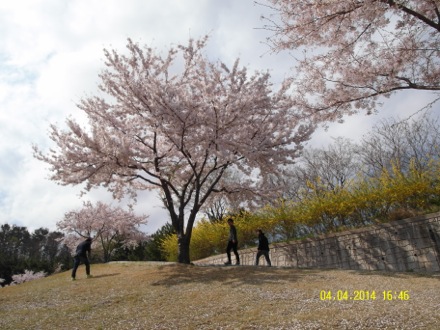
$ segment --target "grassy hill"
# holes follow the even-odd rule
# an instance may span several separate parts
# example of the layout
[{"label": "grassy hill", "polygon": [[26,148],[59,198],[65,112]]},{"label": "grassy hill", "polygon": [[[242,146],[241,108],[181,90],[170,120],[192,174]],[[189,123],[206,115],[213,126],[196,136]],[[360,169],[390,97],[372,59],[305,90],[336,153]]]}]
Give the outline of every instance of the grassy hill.
[{"label": "grassy hill", "polygon": [[[204,267],[170,264],[142,263],[111,263],[91,266],[94,277],[86,280],[84,266],[79,267],[77,281],[70,281],[70,274],[66,272],[16,286],[0,289],[0,329],[206,329],[440,329],[440,275],[421,275],[409,273],[360,272],[337,270],[300,270],[296,269],[240,266],[220,267]],[[400,296],[404,299],[383,300],[383,291],[409,291]],[[367,294],[371,295],[374,290],[377,299],[365,299]],[[368,290],[356,297],[357,290]],[[328,291],[332,291],[332,297],[328,297]],[[321,291],[327,292],[326,298]]]}]

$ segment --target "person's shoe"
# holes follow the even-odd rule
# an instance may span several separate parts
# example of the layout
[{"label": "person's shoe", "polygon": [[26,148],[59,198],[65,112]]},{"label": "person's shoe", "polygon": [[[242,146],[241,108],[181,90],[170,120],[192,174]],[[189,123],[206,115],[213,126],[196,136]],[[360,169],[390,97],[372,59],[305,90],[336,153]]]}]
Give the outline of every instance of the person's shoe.
[{"label": "person's shoe", "polygon": [[91,275],[87,275],[87,278],[93,278],[93,276]]},{"label": "person's shoe", "polygon": [[73,277],[71,277],[71,281],[75,281],[76,279]]},{"label": "person's shoe", "polygon": [[236,262],[235,266],[236,265],[240,265],[240,262]]},{"label": "person's shoe", "polygon": [[227,261],[229,262],[225,262],[224,265],[231,265],[231,262]]}]

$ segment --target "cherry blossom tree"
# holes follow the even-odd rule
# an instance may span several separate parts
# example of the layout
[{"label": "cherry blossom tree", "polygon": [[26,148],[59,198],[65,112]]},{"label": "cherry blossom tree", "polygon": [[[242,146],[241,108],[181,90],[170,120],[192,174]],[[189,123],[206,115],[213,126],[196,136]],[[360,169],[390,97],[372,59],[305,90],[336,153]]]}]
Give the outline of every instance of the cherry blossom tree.
[{"label": "cherry blossom tree", "polygon": [[68,212],[65,215],[63,220],[57,223],[57,228],[67,233],[65,240],[65,244],[73,251],[77,244],[86,237],[93,237],[96,242],[102,247],[104,256],[104,261],[110,261],[112,253],[117,246],[124,245],[129,245],[138,241],[145,239],[145,235],[140,231],[139,226],[147,223],[147,216],[137,216],[131,211],[126,211],[119,207],[112,207],[99,201],[95,206],[91,203],[87,201],[82,209]]},{"label": "cherry blossom tree", "polygon": [[[207,44],[207,37],[172,48],[164,55],[157,51],[129,40],[126,54],[105,50],[107,69],[100,74],[103,95],[85,98],[78,105],[89,118],[89,127],[82,127],[73,119],[67,119],[67,131],[52,125],[50,137],[58,147],[45,155],[35,147],[36,157],[51,165],[52,179],[63,184],[86,184],[87,189],[101,185],[111,190],[116,198],[129,194],[134,197],[137,191],[157,188],[178,236],[179,262],[190,263],[189,246],[193,225],[202,206],[210,195],[217,193],[246,193],[250,199],[256,191],[260,196],[264,194],[264,182],[269,174],[275,175],[281,171],[281,165],[292,163],[304,141],[308,140],[315,127],[295,109],[289,91],[291,80],[282,81],[276,89],[271,82],[269,73],[257,71],[250,76],[246,67],[240,67],[238,60],[230,67],[219,61],[210,61],[204,51]],[[228,172],[238,174],[239,180],[226,180]]]},{"label": "cherry blossom tree", "polygon": [[295,73],[298,77],[296,98],[298,105],[320,120],[340,120],[344,114],[352,114],[364,109],[368,114],[376,110],[380,96],[388,97],[395,92],[405,90],[433,91],[435,101],[427,105],[428,108],[439,99],[440,83],[440,2],[436,0],[269,0],[275,10],[276,15],[268,18],[266,28],[274,32],[268,43],[277,51],[286,50],[303,51],[304,56],[298,59]]}]

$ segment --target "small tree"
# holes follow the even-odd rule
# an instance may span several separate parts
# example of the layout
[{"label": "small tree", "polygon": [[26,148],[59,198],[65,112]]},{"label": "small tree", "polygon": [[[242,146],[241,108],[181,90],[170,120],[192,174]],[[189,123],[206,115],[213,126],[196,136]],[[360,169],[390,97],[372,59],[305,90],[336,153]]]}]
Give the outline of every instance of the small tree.
[{"label": "small tree", "polygon": [[112,207],[106,204],[99,202],[94,206],[88,201],[81,210],[66,213],[64,219],[57,223],[57,228],[64,231],[68,234],[72,235],[66,240],[66,244],[72,249],[74,249],[79,240],[88,237],[94,237],[100,244],[103,250],[104,262],[110,261],[111,256],[115,248],[140,241],[145,237],[139,230],[139,226],[147,222],[147,216],[136,216],[133,212],[124,210],[119,207]]},{"label": "small tree", "polygon": [[440,121],[429,116],[424,115],[416,120],[411,120],[401,121],[394,119],[383,120],[373,127],[373,130],[364,136],[361,140],[361,144],[358,149],[360,160],[364,165],[364,169],[367,175],[374,176],[380,176],[383,170],[391,170],[394,163],[398,163],[402,171],[408,172],[412,163],[417,169],[422,170],[429,168],[432,160],[438,158],[440,141]]},{"label": "small tree", "polygon": [[[122,55],[115,51],[105,51],[107,69],[100,76],[102,80],[101,89],[107,97],[92,97],[82,100],[78,107],[88,115],[90,128],[83,128],[71,118],[67,122],[68,129],[64,131],[52,125],[51,138],[58,148],[45,155],[36,149],[36,157],[52,165],[52,179],[65,184],[87,183],[87,189],[104,184],[117,198],[128,192],[133,197],[137,190],[160,188],[162,200],[170,215],[171,222],[177,234],[179,249],[179,263],[190,263],[189,246],[193,225],[199,211],[211,194],[218,192],[265,193],[262,184],[270,173],[279,173],[280,164],[292,163],[301,144],[309,138],[314,129],[313,125],[307,121],[293,108],[294,104],[287,93],[290,87],[290,81],[284,81],[278,91],[272,92],[269,73],[257,72],[249,77],[246,67],[240,68],[238,59],[230,69],[223,63],[211,63],[202,53],[207,39],[196,41],[190,40],[188,45],[170,49],[164,58],[148,47],[143,48],[129,40],[127,47],[130,55]],[[241,181],[224,180],[224,174],[228,169],[240,174]],[[179,52],[182,56],[182,61],[177,61]]]},{"label": "small tree", "polygon": [[275,50],[304,50],[304,58],[298,60],[295,74],[298,78],[296,99],[302,108],[321,120],[339,119],[345,114],[365,110],[370,113],[376,110],[378,96],[389,96],[397,91],[410,90],[440,91],[440,8],[438,0],[344,0],[340,1],[328,0],[270,0],[278,16],[270,20],[266,28],[275,32],[269,41]]}]

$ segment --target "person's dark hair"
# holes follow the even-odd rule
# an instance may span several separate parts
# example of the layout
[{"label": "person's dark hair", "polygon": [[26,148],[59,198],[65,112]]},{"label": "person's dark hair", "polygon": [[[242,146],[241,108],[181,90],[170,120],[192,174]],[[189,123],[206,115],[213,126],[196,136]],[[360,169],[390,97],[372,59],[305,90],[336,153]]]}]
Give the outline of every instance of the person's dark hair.
[{"label": "person's dark hair", "polygon": [[256,231],[260,234],[263,234],[263,231],[260,229],[259,229]]},{"label": "person's dark hair", "polygon": [[92,241],[92,239],[93,238],[90,237],[86,238],[86,241]]},{"label": "person's dark hair", "polygon": [[233,223],[234,222],[232,218],[229,218],[228,221],[229,222]]}]

